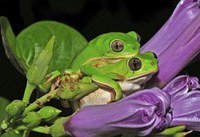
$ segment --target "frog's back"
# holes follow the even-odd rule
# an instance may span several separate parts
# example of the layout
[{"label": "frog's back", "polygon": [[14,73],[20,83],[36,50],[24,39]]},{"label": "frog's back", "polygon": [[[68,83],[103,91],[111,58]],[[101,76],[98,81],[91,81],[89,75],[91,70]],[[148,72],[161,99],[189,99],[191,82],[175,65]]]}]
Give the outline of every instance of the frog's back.
[{"label": "frog's back", "polygon": [[93,46],[87,46],[74,60],[72,63],[71,68],[74,70],[79,70],[82,65],[87,62],[95,58],[97,58],[101,56],[101,53],[100,53],[94,49],[95,47],[96,46],[91,47]]},{"label": "frog's back", "polygon": [[94,60],[98,58],[103,57],[105,52],[109,52],[105,50],[109,50],[101,45],[105,45],[101,43],[105,43],[107,39],[106,36],[110,33],[104,34],[100,35],[89,42],[88,44],[81,52],[73,61],[71,67],[73,70],[77,70],[80,69],[81,66],[91,60]]},{"label": "frog's back", "polygon": [[[124,33],[120,32],[111,32],[107,33],[100,35],[89,42],[85,49],[76,57],[72,63],[71,68],[74,70],[79,70],[82,65],[87,63],[93,60],[104,58],[117,58],[129,55],[134,55],[138,54],[140,45],[137,40],[135,36],[135,32]],[[110,46],[115,42],[116,49],[114,49]],[[123,50],[120,50],[121,46],[123,46],[122,49]]]}]

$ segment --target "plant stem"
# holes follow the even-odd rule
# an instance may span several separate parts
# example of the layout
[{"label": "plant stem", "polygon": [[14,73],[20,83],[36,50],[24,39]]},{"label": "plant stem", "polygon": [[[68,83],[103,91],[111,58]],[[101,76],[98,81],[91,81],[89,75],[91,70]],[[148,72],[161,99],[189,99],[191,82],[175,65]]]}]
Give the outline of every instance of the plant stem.
[{"label": "plant stem", "polygon": [[25,109],[23,114],[27,114],[26,113],[36,109],[42,106],[47,102],[56,97],[57,97],[57,90],[54,90],[44,95],[38,99],[34,102],[32,103],[27,107]]},{"label": "plant stem", "polygon": [[24,130],[22,137],[28,137],[30,132],[29,130]]},{"label": "plant stem", "polygon": [[30,98],[33,91],[36,86],[32,84],[28,83],[30,82],[28,80],[27,82],[24,94],[22,101],[27,102],[25,103],[29,103]]}]

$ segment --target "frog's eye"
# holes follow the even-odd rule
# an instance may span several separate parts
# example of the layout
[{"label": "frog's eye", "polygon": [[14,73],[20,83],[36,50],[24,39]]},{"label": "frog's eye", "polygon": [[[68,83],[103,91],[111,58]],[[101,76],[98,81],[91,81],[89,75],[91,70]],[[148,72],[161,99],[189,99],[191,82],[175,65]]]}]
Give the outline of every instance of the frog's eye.
[{"label": "frog's eye", "polygon": [[136,58],[131,58],[128,63],[129,67],[132,71],[136,71],[140,69],[142,67],[142,63],[140,59]]},{"label": "frog's eye", "polygon": [[119,40],[115,40],[111,43],[111,47],[114,52],[118,52],[122,51],[124,47],[123,43]]}]

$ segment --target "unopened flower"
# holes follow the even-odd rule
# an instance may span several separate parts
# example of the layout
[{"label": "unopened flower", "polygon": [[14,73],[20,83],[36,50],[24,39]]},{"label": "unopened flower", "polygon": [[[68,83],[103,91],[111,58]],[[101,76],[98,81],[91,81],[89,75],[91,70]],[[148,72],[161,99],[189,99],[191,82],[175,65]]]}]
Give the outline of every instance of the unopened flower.
[{"label": "unopened flower", "polygon": [[159,72],[154,82],[150,82],[155,86],[157,86],[161,87],[165,85],[177,75],[193,58],[200,50],[200,1],[198,0],[181,0],[174,11],[172,15],[169,19],[159,31],[155,34],[153,38],[148,41],[141,49],[142,52],[149,51],[149,50],[154,52],[157,54],[159,62]]},{"label": "unopened flower", "polygon": [[200,86],[196,77],[190,77],[186,75],[182,75],[184,76],[180,76],[171,81],[168,85],[163,88],[163,90],[171,95],[171,103],[170,105],[172,113],[172,121],[170,125],[173,126],[181,125],[185,125],[187,129],[198,131],[200,131],[200,92],[198,89]]},{"label": "unopened flower", "polygon": [[170,98],[169,94],[157,88],[151,88],[153,89],[148,89],[138,92],[127,97],[117,102],[105,105],[93,106],[89,106],[81,109],[64,124],[64,129],[75,137],[110,137],[116,135],[127,133],[128,134],[143,136],[147,135],[156,129],[161,130],[165,129],[171,122],[171,116],[166,111],[168,110],[170,103]]},{"label": "unopened flower", "polygon": [[[78,111],[67,121],[63,124],[64,130],[76,137],[98,137],[105,136],[109,137],[121,134],[130,134],[133,136],[144,136],[152,133],[161,131],[168,127],[172,126],[185,125],[188,129],[193,130],[200,131],[200,109],[198,109],[200,105],[200,91],[196,90],[199,88],[198,79],[194,77],[184,76],[179,76],[162,89],[154,88],[142,90],[128,96],[117,102],[106,105],[95,106],[91,106],[83,108]],[[157,54],[159,62],[159,72],[155,81],[151,84],[158,87],[162,87],[175,77],[193,58],[200,50],[200,4],[199,0],[181,0],[177,6],[173,14],[167,22],[149,42],[142,47],[141,52],[152,51]]]},{"label": "unopened flower", "polygon": [[175,126],[185,125],[187,129],[198,131],[200,131],[200,91],[198,90],[199,86],[198,79],[195,77],[190,77],[186,75],[177,77],[173,80],[162,89],[154,88],[142,90],[128,96],[117,102],[105,105],[91,106],[86,107],[81,109],[67,121],[63,124],[65,131],[76,137],[103,137],[101,136],[110,137],[122,134],[131,134],[131,136],[143,136],[162,131],[168,127]]}]

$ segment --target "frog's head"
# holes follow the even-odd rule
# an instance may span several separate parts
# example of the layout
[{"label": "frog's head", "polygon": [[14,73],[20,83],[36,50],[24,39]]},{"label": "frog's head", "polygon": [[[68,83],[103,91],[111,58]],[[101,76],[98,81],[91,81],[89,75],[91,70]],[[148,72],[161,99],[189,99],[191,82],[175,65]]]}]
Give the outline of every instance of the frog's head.
[{"label": "frog's head", "polygon": [[92,46],[96,48],[95,52],[101,52],[102,57],[109,58],[125,58],[136,55],[139,53],[140,44],[139,43],[139,39],[140,39],[136,32],[132,31],[131,31],[127,33],[117,32],[111,32],[103,34],[97,37],[88,43]]},{"label": "frog's head", "polygon": [[141,84],[142,85],[149,80],[152,76],[154,74],[158,71],[158,61],[156,58],[154,53],[150,52],[144,52],[146,53],[136,55],[136,56],[129,58],[128,58],[126,62],[127,66],[126,68],[127,68],[126,72],[124,75],[124,80],[121,82],[119,82],[122,89],[122,90],[126,91],[133,90],[137,90],[141,88]]},{"label": "frog's head", "polygon": [[148,75],[148,77],[151,73],[151,75],[157,72],[158,70],[158,60],[156,59],[156,55],[152,52],[144,52],[146,53],[136,55],[136,56],[129,58],[127,62],[127,66],[129,66],[126,68],[130,69],[128,71],[126,80],[128,81],[140,78],[141,77]]}]

